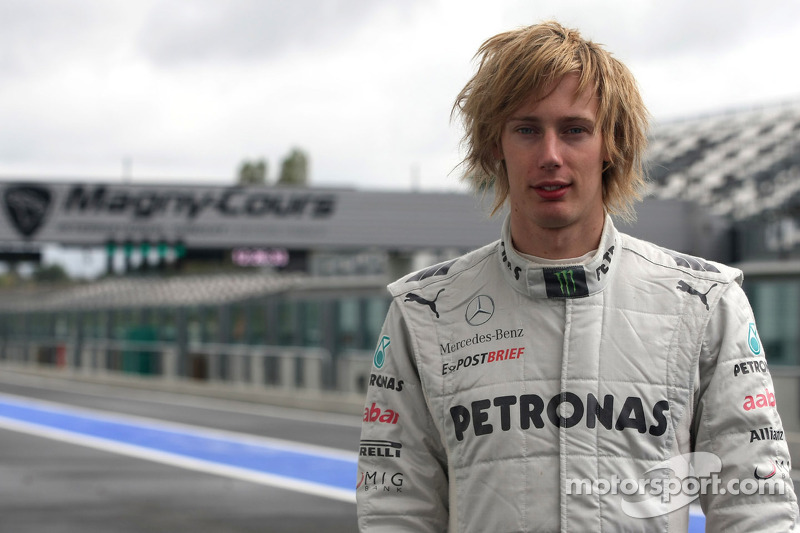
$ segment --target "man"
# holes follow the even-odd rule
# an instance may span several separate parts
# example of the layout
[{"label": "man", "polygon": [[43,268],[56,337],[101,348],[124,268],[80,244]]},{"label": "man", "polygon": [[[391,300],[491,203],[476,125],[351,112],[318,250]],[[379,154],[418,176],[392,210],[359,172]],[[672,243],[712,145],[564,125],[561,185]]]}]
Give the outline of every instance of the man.
[{"label": "man", "polygon": [[[770,377],[738,270],[669,251],[617,232],[609,214],[631,217],[631,206],[643,184],[642,160],[646,143],[646,112],[630,71],[606,51],[556,23],[551,22],[497,35],[481,45],[479,69],[458,97],[454,109],[462,115],[466,129],[466,173],[479,189],[495,189],[495,212],[507,203],[509,209],[500,240],[455,260],[415,273],[388,286],[393,299],[375,355],[363,422],[358,487],[359,525],[369,532],[687,531],[689,503],[699,492],[709,531],[790,531],[798,509],[789,475],[790,463]],[[734,495],[732,488],[767,480],[780,490]],[[681,481],[714,482],[703,489]]]}]

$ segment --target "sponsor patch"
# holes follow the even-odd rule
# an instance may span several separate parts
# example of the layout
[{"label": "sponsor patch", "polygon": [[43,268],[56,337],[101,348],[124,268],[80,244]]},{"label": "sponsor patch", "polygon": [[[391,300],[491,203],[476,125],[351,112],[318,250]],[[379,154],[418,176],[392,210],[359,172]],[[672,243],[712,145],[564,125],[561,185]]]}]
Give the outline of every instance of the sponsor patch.
[{"label": "sponsor patch", "polygon": [[491,332],[487,333],[476,334],[467,338],[444,344],[440,344],[440,355],[452,353],[466,347],[494,341],[498,341],[521,338],[525,337],[523,328],[503,329],[499,328]]},{"label": "sponsor patch", "polygon": [[466,308],[465,315],[466,322],[473,326],[478,326],[487,322],[493,315],[495,308],[493,299],[487,295],[478,295],[470,301]]},{"label": "sponsor patch", "polygon": [[404,382],[393,377],[377,374],[371,374],[370,379],[369,386],[393,390],[398,392],[402,391]]},{"label": "sponsor patch", "polygon": [[760,340],[754,323],[750,323],[748,329],[748,338],[747,342],[749,348],[754,355],[762,355],[762,349]]},{"label": "sponsor patch", "polygon": [[554,268],[547,268],[543,269],[547,298],[573,298],[586,296],[589,294],[585,271],[583,267],[571,267],[566,269]]},{"label": "sponsor patch", "polygon": [[371,457],[399,458],[401,453],[402,445],[401,443],[387,440],[360,440],[360,456]]},{"label": "sponsor patch", "polygon": [[390,344],[390,336],[383,336],[379,342],[375,352],[373,360],[375,368],[381,369],[385,363],[386,359],[386,350]]},{"label": "sponsor patch", "polygon": [[[454,434],[457,441],[462,441],[470,428],[476,437],[493,433],[498,425],[501,431],[509,431],[513,425],[527,431],[532,427],[539,429],[544,428],[547,421],[555,427],[571,428],[584,421],[587,428],[594,429],[598,423],[606,429],[620,431],[631,429],[641,434],[647,433],[657,437],[665,434],[668,424],[667,413],[670,403],[666,400],[658,401],[646,410],[644,400],[635,396],[628,396],[615,411],[615,402],[618,407],[620,402],[612,395],[605,395],[601,401],[592,393],[587,394],[585,403],[576,393],[564,392],[551,397],[548,401],[536,394],[511,395],[473,401],[468,405],[456,405],[450,408]],[[562,404],[571,406],[571,415],[565,416],[559,411]]]},{"label": "sponsor patch", "polygon": [[367,492],[372,491],[395,492],[402,492],[403,484],[403,473],[395,471],[361,471],[359,475],[356,488],[357,490]]},{"label": "sponsor patch", "polygon": [[436,303],[440,295],[446,289],[442,288],[437,293],[435,297],[431,301],[415,293],[411,292],[406,295],[404,302],[414,302],[424,306],[428,306],[438,320],[440,317],[436,307]]},{"label": "sponsor patch", "polygon": [[702,293],[697,290],[684,281],[683,280],[679,280],[676,288],[691,295],[696,296],[700,299],[701,303],[705,305],[706,309],[709,310],[710,308],[707,299],[708,293],[718,284],[714,283],[706,292]]},{"label": "sponsor patch", "polygon": [[391,409],[383,409],[377,406],[374,401],[371,406],[367,406],[364,411],[363,422],[377,423],[381,423],[393,425],[397,425],[399,418],[399,413]]},{"label": "sponsor patch", "polygon": [[751,396],[750,395],[746,396],[743,405],[743,409],[746,411],[750,411],[763,408],[776,406],[775,394],[768,389],[764,389],[764,393]]},{"label": "sponsor patch", "polygon": [[451,374],[461,369],[488,364],[519,359],[524,355],[525,347],[517,347],[515,348],[503,349],[485,352],[469,356],[463,357],[452,363],[443,363],[442,371],[442,375]]},{"label": "sponsor patch", "polygon": [[762,359],[755,359],[734,364],[734,369],[733,373],[735,377],[746,374],[757,373],[768,373],[768,366],[766,360]]},{"label": "sponsor patch", "polygon": [[768,427],[750,430],[750,442],[757,441],[767,440],[784,441],[784,434],[783,430],[777,430],[770,426]]}]

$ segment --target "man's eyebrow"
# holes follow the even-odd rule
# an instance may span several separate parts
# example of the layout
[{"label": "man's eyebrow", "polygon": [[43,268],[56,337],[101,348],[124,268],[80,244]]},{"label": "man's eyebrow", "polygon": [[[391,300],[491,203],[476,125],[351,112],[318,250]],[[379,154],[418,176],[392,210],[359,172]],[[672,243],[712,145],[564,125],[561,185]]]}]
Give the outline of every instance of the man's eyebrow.
[{"label": "man's eyebrow", "polygon": [[[568,116],[558,118],[557,122],[587,122],[592,124],[596,123],[596,119],[588,116],[578,115]],[[541,118],[534,115],[522,115],[518,116],[512,116],[508,119],[509,121],[530,122],[541,122]]]}]

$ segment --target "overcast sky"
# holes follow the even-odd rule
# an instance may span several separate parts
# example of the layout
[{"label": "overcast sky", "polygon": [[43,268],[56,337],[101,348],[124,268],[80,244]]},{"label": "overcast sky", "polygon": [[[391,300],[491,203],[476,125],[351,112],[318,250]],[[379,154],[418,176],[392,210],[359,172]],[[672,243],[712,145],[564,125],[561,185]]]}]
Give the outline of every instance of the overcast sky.
[{"label": "overcast sky", "polygon": [[453,190],[459,188],[458,174],[460,127],[448,118],[454,98],[474,70],[473,55],[480,44],[495,33],[552,18],[581,30],[584,36],[604,44],[634,72],[653,117],[663,120],[739,107],[800,99],[800,44],[800,1],[740,0],[710,1],[686,0],[526,0],[0,0],[0,179],[38,178],[52,180],[122,180],[127,159],[132,182],[203,183],[232,184],[241,160],[267,158],[273,179],[283,156],[295,145],[310,154],[312,185],[391,189]]}]

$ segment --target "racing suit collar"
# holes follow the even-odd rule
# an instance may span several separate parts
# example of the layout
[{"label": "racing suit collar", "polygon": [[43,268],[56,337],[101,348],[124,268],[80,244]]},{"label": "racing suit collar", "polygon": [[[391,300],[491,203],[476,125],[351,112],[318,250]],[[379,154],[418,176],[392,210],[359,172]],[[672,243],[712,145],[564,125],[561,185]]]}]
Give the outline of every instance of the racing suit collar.
[{"label": "racing suit collar", "polygon": [[619,235],[614,226],[610,216],[606,214],[601,240],[596,253],[586,264],[564,265],[549,267],[535,264],[522,257],[513,247],[510,232],[510,214],[506,217],[502,230],[499,259],[504,277],[517,291],[534,298],[570,298],[585,297],[603,290],[613,274],[615,268],[614,253],[618,248]]}]

